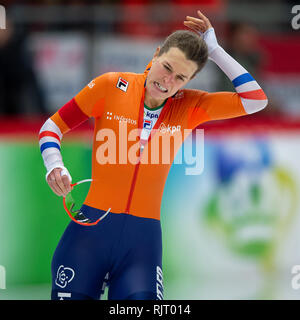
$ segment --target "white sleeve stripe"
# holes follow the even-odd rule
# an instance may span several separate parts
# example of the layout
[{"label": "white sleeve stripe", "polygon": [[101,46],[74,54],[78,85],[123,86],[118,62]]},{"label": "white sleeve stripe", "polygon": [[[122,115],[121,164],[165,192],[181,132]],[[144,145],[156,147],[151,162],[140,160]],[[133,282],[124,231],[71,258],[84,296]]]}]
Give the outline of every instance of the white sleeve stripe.
[{"label": "white sleeve stripe", "polygon": [[232,81],[241,75],[245,73],[248,73],[246,69],[243,67],[233,58],[221,47],[219,46],[212,52],[210,57],[221,69],[227,76],[230,80],[231,81]]},{"label": "white sleeve stripe", "polygon": [[63,166],[63,163],[61,154],[58,149],[54,148],[47,148],[49,149],[45,149],[42,155],[43,157],[45,166],[47,170],[48,171],[53,168],[54,165],[58,165]]},{"label": "white sleeve stripe", "polygon": [[44,136],[46,137],[42,137],[39,141],[39,146],[41,147],[42,144],[48,142],[54,142],[56,143],[60,146],[61,145],[59,140],[57,138],[50,136]]},{"label": "white sleeve stripe", "polygon": [[54,154],[48,154],[46,158],[47,158],[48,163],[49,161],[48,165],[50,165],[55,162],[62,162],[62,158],[60,154],[56,154],[52,153]]},{"label": "white sleeve stripe", "polygon": [[43,158],[44,158],[45,161],[47,157],[50,154],[55,154],[53,153],[60,154],[61,154],[59,149],[54,147],[48,147],[50,148],[45,148],[42,152],[42,154],[41,152]]},{"label": "white sleeve stripe", "polygon": [[245,110],[248,114],[251,114],[261,110],[267,106],[268,100],[257,100],[247,99],[241,98],[242,103]]},{"label": "white sleeve stripe", "polygon": [[236,87],[235,88],[237,92],[241,93],[251,91],[257,90],[261,89],[261,88],[256,81],[250,81],[252,82],[248,82]]}]

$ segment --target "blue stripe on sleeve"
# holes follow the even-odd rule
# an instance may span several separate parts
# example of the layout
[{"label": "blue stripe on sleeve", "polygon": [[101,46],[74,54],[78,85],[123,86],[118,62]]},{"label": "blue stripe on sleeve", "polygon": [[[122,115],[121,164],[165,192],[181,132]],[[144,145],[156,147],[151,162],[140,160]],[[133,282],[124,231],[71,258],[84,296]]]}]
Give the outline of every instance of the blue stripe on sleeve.
[{"label": "blue stripe on sleeve", "polygon": [[40,148],[41,154],[45,149],[50,148],[57,148],[60,152],[60,148],[59,144],[58,144],[54,142],[46,142],[42,144]]},{"label": "blue stripe on sleeve", "polygon": [[249,73],[245,73],[235,78],[232,82],[235,87],[239,86],[243,84],[251,81],[255,81],[255,80]]}]

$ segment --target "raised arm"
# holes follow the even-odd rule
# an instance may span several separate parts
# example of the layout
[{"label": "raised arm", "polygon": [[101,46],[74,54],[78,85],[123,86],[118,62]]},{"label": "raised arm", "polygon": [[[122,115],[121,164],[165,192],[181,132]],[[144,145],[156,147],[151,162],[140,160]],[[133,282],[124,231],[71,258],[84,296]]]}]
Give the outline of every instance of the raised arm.
[{"label": "raised arm", "polygon": [[246,69],[242,66],[234,59],[219,45],[213,28],[208,18],[206,17],[198,10],[197,12],[198,18],[187,16],[184,25],[200,34],[203,38],[208,46],[209,58],[210,60],[214,61],[232,82],[240,98],[246,113],[250,114],[261,110],[266,107],[268,100],[263,90],[253,77],[248,73]]}]

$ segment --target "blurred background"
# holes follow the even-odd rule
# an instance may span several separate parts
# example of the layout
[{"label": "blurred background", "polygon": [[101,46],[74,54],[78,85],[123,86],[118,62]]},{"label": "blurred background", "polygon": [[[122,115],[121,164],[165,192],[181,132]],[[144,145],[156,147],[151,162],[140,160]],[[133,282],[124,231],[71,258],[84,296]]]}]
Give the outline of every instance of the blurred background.
[{"label": "blurred background", "polygon": [[[51,282],[50,265],[53,252],[69,220],[63,209],[62,200],[51,192],[45,181],[45,171],[38,145],[38,132],[44,121],[68,101],[93,78],[107,71],[128,71],[142,73],[152,57],[156,48],[168,34],[177,29],[184,29],[183,22],[186,15],[195,16],[198,8],[209,18],[215,28],[219,43],[251,73],[265,91],[269,99],[269,106],[260,113],[231,120],[208,123],[198,128],[205,130],[204,172],[198,176],[185,176],[185,165],[174,164],[169,174],[161,207],[164,245],[163,256],[165,299],[300,299],[300,285],[292,272],[293,265],[300,265],[300,165],[299,161],[300,151],[300,18],[296,0],[176,0],[150,1],[124,0],[120,1],[42,0],[36,1],[12,0],[1,2],[6,14],[6,29],[0,29],[0,280],[0,299],[50,299]],[[65,136],[62,148],[64,161],[75,181],[90,177],[91,163],[92,121],[84,124]],[[187,87],[209,91],[234,91],[232,84],[210,60],[203,70]],[[196,143],[191,136],[182,147]]]}]

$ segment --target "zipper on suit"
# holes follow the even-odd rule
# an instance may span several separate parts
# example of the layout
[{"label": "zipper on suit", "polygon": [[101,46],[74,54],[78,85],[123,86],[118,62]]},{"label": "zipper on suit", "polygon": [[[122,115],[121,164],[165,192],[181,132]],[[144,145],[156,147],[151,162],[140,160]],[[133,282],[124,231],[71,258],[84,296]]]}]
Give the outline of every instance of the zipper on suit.
[{"label": "zipper on suit", "polygon": [[[131,204],[136,183],[138,173],[140,165],[141,153],[141,147],[139,150],[139,155],[137,164],[135,165],[134,172],[132,180],[129,194],[125,211],[128,215],[130,208]],[[172,97],[169,97],[159,116],[153,129],[158,129],[166,113],[170,107],[172,101]],[[138,127],[141,131],[143,129],[144,113],[144,104],[145,86],[144,89],[140,104],[139,112]],[[148,144],[150,140],[152,135],[150,134],[149,138],[145,144],[145,146]]]}]

